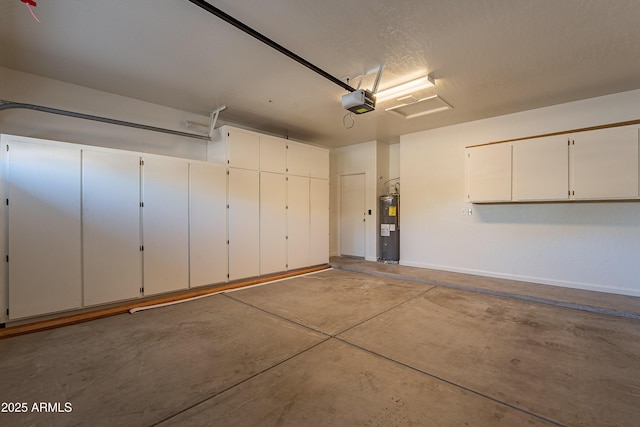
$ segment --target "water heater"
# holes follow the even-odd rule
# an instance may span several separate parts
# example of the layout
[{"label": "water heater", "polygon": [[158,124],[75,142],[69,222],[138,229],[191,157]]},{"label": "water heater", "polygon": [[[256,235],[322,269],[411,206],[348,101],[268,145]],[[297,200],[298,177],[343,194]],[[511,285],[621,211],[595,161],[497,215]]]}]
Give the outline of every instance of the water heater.
[{"label": "water heater", "polygon": [[379,237],[380,247],[380,260],[383,261],[395,263],[399,262],[400,257],[399,254],[400,250],[399,243],[400,234],[399,209],[399,195],[396,194],[392,195],[380,196],[380,233]]}]

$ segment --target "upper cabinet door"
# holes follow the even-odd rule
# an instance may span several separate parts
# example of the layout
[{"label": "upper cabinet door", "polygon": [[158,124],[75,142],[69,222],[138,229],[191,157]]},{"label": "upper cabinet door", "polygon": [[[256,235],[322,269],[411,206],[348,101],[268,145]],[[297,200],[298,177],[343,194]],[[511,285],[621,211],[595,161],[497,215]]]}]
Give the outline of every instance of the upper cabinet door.
[{"label": "upper cabinet door", "polygon": [[20,142],[10,143],[8,155],[8,196],[9,310],[9,318],[14,319],[78,308],[82,305],[81,228],[81,149]]},{"label": "upper cabinet door", "polygon": [[255,170],[258,170],[260,165],[260,138],[258,134],[233,128],[228,129],[228,163],[230,167]]},{"label": "upper cabinet door", "polygon": [[569,196],[569,138],[565,136],[553,136],[520,141],[515,142],[513,146],[513,183],[514,201],[528,201],[567,200]]},{"label": "upper cabinet door", "polygon": [[287,141],[283,139],[267,136],[260,136],[260,170],[264,172],[286,173],[287,157]]},{"label": "upper cabinet door", "polygon": [[287,157],[287,173],[293,175],[304,176],[309,177],[310,157],[310,147],[304,144],[292,142],[288,142]]},{"label": "upper cabinet door", "polygon": [[496,144],[484,146],[472,147],[467,149],[467,174],[468,184],[467,201],[474,202],[496,202],[511,201],[512,179],[512,149],[511,144]]},{"label": "upper cabinet door", "polygon": [[330,166],[329,161],[329,150],[315,147],[310,147],[310,177],[314,178],[329,179]]},{"label": "upper cabinet door", "polygon": [[572,195],[575,199],[621,199],[638,197],[638,128],[634,126],[611,128],[578,133],[572,135],[573,186]]}]

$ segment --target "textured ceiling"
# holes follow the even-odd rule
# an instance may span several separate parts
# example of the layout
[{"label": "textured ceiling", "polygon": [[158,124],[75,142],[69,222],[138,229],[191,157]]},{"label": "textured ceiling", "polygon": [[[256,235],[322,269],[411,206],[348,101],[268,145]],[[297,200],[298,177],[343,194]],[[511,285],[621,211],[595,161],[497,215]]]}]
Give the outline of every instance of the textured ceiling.
[{"label": "textured ceiling", "polygon": [[[636,0],[534,0],[392,0],[309,1],[291,0],[208,0],[215,6],[340,79],[351,78],[350,85],[358,86],[360,76],[385,63],[380,89],[430,72],[437,84],[426,95],[438,95],[455,109],[408,120],[380,109],[357,117],[351,130],[345,128],[340,100],[345,90],[185,0],[39,0],[35,11],[42,23],[36,23],[20,0],[1,0],[0,5],[0,65],[6,67],[204,115],[218,106],[227,105],[220,120],[327,146],[339,146],[373,140],[394,141],[402,134],[616,92],[640,88],[640,3]],[[363,88],[372,88],[373,74],[362,80]]]}]

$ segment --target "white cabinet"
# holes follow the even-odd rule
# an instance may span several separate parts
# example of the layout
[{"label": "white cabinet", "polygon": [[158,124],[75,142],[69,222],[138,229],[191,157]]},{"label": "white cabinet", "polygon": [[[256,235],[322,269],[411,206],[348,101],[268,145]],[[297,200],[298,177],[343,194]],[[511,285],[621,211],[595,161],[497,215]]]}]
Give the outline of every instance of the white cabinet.
[{"label": "white cabinet", "polygon": [[[640,198],[639,187],[639,130],[636,125],[628,126],[610,127],[561,135],[534,138],[467,148],[467,177],[468,183],[467,200],[473,202],[505,202],[592,200],[619,200]],[[513,199],[510,198],[511,183],[513,183]],[[511,150],[513,150],[513,162],[511,162]]]},{"label": "white cabinet", "polygon": [[583,132],[572,135],[572,198],[585,200],[602,199],[621,199],[638,198],[638,128],[634,126],[622,127]]},{"label": "white cabinet", "polygon": [[260,163],[260,137],[258,133],[232,127],[225,126],[218,129],[214,135],[214,140],[208,143],[207,148],[207,157],[208,161],[218,163],[224,163],[231,167],[237,168],[258,170]]},{"label": "white cabinet", "polygon": [[287,259],[288,269],[295,269],[309,266],[309,244],[310,240],[309,233],[310,229],[309,218],[310,220],[309,205],[309,177],[288,176],[287,197],[288,213],[287,215],[288,255]]},{"label": "white cabinet", "polygon": [[289,141],[287,145],[287,173],[291,175],[305,176],[309,177],[310,159],[310,146],[300,143]]},{"label": "white cabinet", "polygon": [[228,197],[229,203],[228,215],[229,233],[229,280],[235,280],[260,275],[260,246],[259,242],[260,230],[260,222],[259,199],[260,195],[259,174],[257,170],[252,170],[229,168],[229,182]]},{"label": "white cabinet", "polygon": [[467,183],[468,187],[467,196],[467,200],[471,202],[498,202],[511,201],[512,169],[512,148],[510,144],[494,144],[467,148]]},{"label": "white cabinet", "polygon": [[329,165],[329,150],[316,147],[310,147],[310,169],[309,173],[310,177],[314,178],[329,179],[330,166]]},{"label": "white cabinet", "polygon": [[22,142],[9,142],[8,163],[8,237],[9,319],[16,319],[77,308],[82,305],[81,242],[81,149]]},{"label": "white cabinet", "polygon": [[565,200],[569,198],[569,138],[565,135],[562,136],[554,136],[518,141],[513,145],[513,201],[528,201]]},{"label": "white cabinet", "polygon": [[267,136],[260,136],[260,170],[264,172],[269,172],[285,174],[286,173],[287,163],[287,141],[283,139]]},{"label": "white cabinet", "polygon": [[189,176],[188,163],[183,160],[157,156],[145,156],[143,170],[143,234],[144,250],[143,254],[144,276],[144,294],[149,295],[189,288],[189,219],[188,182]]},{"label": "white cabinet", "polygon": [[287,267],[287,181],[286,175],[266,172],[260,172],[260,275],[285,271]]},{"label": "white cabinet", "polygon": [[310,215],[310,220],[309,265],[315,265],[324,264],[329,262],[329,181],[325,179],[310,178],[310,191],[309,193],[310,207],[309,211]]},{"label": "white cabinet", "polygon": [[207,163],[189,163],[189,257],[190,287],[194,287],[227,281],[228,254],[227,247],[227,194],[227,179],[226,168],[223,164]]},{"label": "white cabinet", "polygon": [[82,208],[84,306],[106,303],[138,297],[142,286],[142,264],[140,222],[140,157],[133,153],[110,151],[96,151],[84,150],[82,160]]}]

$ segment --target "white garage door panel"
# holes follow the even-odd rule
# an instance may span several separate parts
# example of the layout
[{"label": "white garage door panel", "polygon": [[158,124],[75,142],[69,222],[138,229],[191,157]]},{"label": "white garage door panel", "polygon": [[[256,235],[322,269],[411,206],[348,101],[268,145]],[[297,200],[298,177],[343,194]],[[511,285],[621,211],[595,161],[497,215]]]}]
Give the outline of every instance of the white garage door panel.
[{"label": "white garage door panel", "polygon": [[188,240],[189,236],[188,223],[189,219],[188,204],[188,163],[184,161],[158,157],[146,157],[144,161],[143,174],[143,192],[144,206],[143,210],[144,282],[144,294],[148,295],[188,288],[189,246]]},{"label": "white garage door panel", "polygon": [[226,167],[221,164],[199,164],[192,163],[190,167],[190,286],[194,287],[227,281],[227,265],[226,186]]},{"label": "white garage door panel", "polygon": [[81,226],[80,215],[81,153],[79,149],[56,147],[27,143],[10,143],[8,170],[9,228],[9,318],[14,319],[81,307]]},{"label": "white garage door panel", "polygon": [[124,153],[83,151],[83,188],[84,296],[85,306],[139,297],[142,284],[142,255],[140,251],[140,156]]}]

